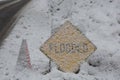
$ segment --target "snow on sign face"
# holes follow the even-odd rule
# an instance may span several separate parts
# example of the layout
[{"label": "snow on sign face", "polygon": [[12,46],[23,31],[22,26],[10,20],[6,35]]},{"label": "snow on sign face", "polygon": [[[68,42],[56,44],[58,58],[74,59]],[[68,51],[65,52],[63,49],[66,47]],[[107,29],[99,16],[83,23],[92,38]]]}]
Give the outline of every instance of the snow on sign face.
[{"label": "snow on sign face", "polygon": [[66,21],[54,35],[53,33],[53,37],[52,35],[41,47],[40,50],[51,59],[56,62],[56,63],[59,67],[59,69],[65,72],[77,72],[79,69],[80,63],[84,61],[88,56],[96,50],[96,48],[82,33],[74,26],[68,21]]}]

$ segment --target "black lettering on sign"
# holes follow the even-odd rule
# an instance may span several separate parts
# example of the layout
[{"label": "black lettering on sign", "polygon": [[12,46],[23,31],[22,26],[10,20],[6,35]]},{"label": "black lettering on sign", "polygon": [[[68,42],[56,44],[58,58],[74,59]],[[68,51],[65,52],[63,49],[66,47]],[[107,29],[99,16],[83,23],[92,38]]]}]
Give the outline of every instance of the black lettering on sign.
[{"label": "black lettering on sign", "polygon": [[87,44],[83,43],[55,43],[57,44],[53,43],[50,43],[49,45],[49,49],[51,53],[65,53],[69,54],[74,53],[84,53],[88,51],[88,49]]},{"label": "black lettering on sign", "polygon": [[66,53],[70,53],[72,49],[72,45],[70,43],[66,43],[68,44],[65,44],[65,49]]},{"label": "black lettering on sign", "polygon": [[61,43],[63,44],[60,44],[60,51],[61,53],[65,52],[65,44]]}]

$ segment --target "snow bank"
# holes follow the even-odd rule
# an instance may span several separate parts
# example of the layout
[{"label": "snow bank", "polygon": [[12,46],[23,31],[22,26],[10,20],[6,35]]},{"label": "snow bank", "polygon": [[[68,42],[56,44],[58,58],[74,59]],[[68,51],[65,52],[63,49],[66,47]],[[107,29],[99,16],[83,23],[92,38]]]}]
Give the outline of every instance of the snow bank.
[{"label": "snow bank", "polygon": [[[0,49],[0,76],[1,80],[33,80],[119,80],[120,78],[120,48],[119,50],[120,44],[120,4],[119,6],[120,2],[119,0],[33,0],[35,1],[31,1],[23,11],[18,22],[16,24],[10,35],[5,39],[3,44]],[[64,23],[65,20],[69,20],[83,32],[96,46],[97,48],[96,52],[91,55],[87,60],[87,61],[82,64],[80,68],[80,72],[78,74],[70,73],[66,73],[59,71],[54,63],[53,62],[51,68],[50,66],[50,62],[48,58],[41,52],[40,53],[39,47],[50,37],[52,32],[54,33],[59,26]],[[30,52],[31,62],[33,66],[33,70],[30,70],[26,69],[20,72],[18,72],[14,70],[16,65],[17,58],[19,53],[20,46],[22,41],[22,39],[27,39],[29,51]]]}]

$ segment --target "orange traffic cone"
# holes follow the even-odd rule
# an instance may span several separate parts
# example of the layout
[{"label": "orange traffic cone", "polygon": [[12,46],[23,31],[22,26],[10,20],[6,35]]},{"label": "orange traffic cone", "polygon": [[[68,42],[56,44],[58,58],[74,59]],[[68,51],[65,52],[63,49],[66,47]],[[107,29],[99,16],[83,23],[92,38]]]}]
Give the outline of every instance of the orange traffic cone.
[{"label": "orange traffic cone", "polygon": [[16,69],[18,70],[22,70],[26,68],[31,69],[32,67],[30,60],[30,58],[27,44],[26,40],[23,40],[21,46],[18,58],[17,63]]}]

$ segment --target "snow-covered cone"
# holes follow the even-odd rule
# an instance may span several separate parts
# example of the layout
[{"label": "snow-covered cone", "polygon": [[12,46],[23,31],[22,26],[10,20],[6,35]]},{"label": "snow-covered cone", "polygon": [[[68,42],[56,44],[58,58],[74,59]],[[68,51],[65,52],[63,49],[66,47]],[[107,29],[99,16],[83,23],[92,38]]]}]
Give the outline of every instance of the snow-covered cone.
[{"label": "snow-covered cone", "polygon": [[17,63],[16,69],[21,71],[22,70],[26,68],[31,69],[32,68],[31,64],[30,59],[28,48],[26,40],[23,40],[21,46],[18,58]]}]

